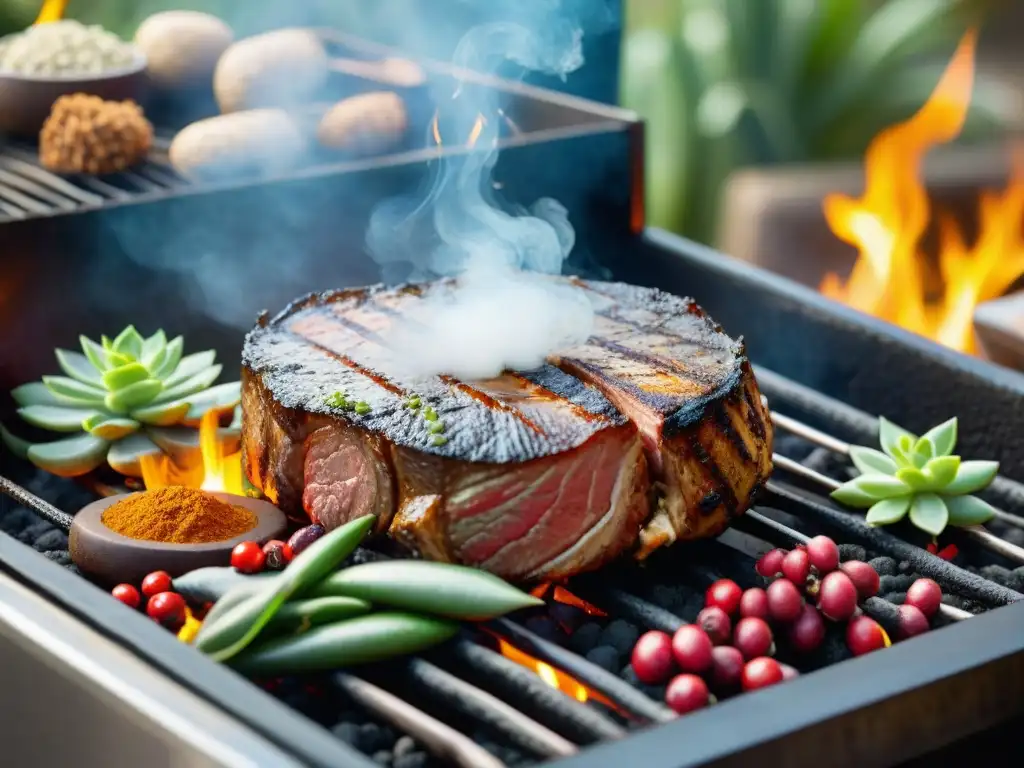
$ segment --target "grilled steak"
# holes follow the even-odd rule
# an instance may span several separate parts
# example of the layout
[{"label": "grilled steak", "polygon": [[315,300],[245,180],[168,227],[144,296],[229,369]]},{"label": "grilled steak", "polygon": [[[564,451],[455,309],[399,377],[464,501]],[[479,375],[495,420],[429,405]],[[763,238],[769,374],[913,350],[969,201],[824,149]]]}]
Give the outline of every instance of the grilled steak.
[{"label": "grilled steak", "polygon": [[641,556],[670,541],[715,535],[746,507],[771,468],[771,426],[741,344],[730,339],[692,301],[622,284],[577,281],[596,309],[595,333],[586,344],[563,352],[536,371],[506,373],[493,380],[466,382],[443,376],[411,381],[386,363],[384,336],[422,295],[422,286],[348,290],[303,297],[269,322],[265,317],[246,339],[243,354],[243,460],[249,480],[293,517],[306,515],[330,529],[370,511],[378,517],[378,531],[387,531],[426,557],[484,568],[512,580],[551,580],[595,568],[638,544]]}]

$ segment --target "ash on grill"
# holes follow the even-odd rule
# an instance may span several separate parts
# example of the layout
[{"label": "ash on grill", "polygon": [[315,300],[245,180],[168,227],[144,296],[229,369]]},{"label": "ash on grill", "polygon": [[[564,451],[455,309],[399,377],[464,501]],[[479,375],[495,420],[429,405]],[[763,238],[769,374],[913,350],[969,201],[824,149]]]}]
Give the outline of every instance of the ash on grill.
[{"label": "ash on grill", "polygon": [[[775,546],[791,547],[801,537],[827,533],[842,541],[823,516],[807,513],[822,496],[777,486],[769,489],[761,506],[737,522],[730,538],[681,544],[656,553],[642,564],[624,563],[576,578],[564,587],[540,587],[547,606],[510,619],[499,620],[418,658],[360,668],[355,673],[271,681],[266,689],[381,765],[396,768],[445,765],[427,739],[440,727],[478,751],[455,760],[469,766],[491,758],[495,765],[520,766],[567,754],[587,744],[620,737],[634,729],[669,719],[673,715],[662,706],[664,688],[640,684],[628,662],[638,635],[650,628],[671,631],[694,619],[703,606],[705,588],[716,579],[729,578],[745,588],[762,583],[753,568],[752,551]],[[935,567],[957,570],[909,546],[907,557],[894,557],[894,534],[882,531],[878,549],[848,542],[840,545],[841,559],[869,561],[882,577],[878,606],[902,603],[907,587],[920,575],[933,576]],[[24,507],[9,505],[0,517],[0,528],[71,569],[65,534]],[[986,550],[965,545],[952,559],[955,564],[995,585],[1019,592],[1024,588],[1024,566],[1015,567]],[[780,429],[776,444],[777,453],[834,479],[845,479],[852,471],[846,459]],[[76,484],[22,466],[2,467],[7,476],[65,509],[77,509],[93,495]],[[825,641],[811,654],[795,654],[782,643],[777,658],[805,673],[850,657],[842,626],[829,623]],[[938,625],[986,610],[993,604],[973,584],[958,591],[944,589],[945,614],[938,616]],[[395,701],[434,719],[419,741],[393,724]],[[994,520],[990,530],[1014,543],[1024,543],[1024,531]],[[357,562],[389,555],[361,549],[353,557]],[[915,531],[900,529],[899,536],[912,541]],[[994,602],[1014,599],[1005,589]],[[926,560],[928,573],[915,572]],[[791,493],[801,502],[787,505]],[[379,700],[391,694],[392,705]]]}]

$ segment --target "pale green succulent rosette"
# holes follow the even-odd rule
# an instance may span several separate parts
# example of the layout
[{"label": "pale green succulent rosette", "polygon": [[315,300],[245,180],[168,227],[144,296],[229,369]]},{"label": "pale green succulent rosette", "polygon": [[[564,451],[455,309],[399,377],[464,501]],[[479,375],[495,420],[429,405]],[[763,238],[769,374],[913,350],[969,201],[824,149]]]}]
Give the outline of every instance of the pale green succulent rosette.
[{"label": "pale green succulent rosette", "polygon": [[72,477],[85,474],[105,463],[123,475],[141,476],[139,463],[141,456],[167,454],[180,464],[189,465],[199,456],[198,424],[210,409],[225,411],[235,408],[233,425],[220,431],[222,441],[237,444],[240,421],[240,382],[211,386],[223,370],[211,350],[183,356],[183,338],[168,339],[162,329],[145,339],[131,325],[112,340],[104,336],[100,344],[81,335],[82,353],[60,349],[55,353],[64,376],[43,376],[42,381],[25,384],[11,391],[21,418],[33,426],[74,436],[48,443],[31,444],[0,427],[4,442],[11,451],[54,475]]},{"label": "pale green succulent rosette", "polygon": [[881,451],[861,446],[850,446],[850,459],[861,474],[832,492],[831,497],[848,506],[868,509],[866,520],[870,526],[892,525],[908,515],[912,525],[936,537],[948,526],[961,527],[985,523],[994,517],[994,509],[983,500],[971,495],[989,485],[998,472],[999,464],[993,461],[964,461],[953,453],[957,437],[957,418],[952,418],[918,437],[882,417],[879,428]]}]

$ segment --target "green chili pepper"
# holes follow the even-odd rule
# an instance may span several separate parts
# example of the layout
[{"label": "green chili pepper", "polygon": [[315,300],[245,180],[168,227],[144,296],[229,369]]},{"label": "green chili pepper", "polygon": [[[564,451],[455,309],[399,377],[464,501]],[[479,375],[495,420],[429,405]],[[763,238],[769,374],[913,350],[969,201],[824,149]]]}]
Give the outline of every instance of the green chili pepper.
[{"label": "green chili pepper", "polygon": [[323,597],[285,603],[275,615],[264,630],[264,634],[281,634],[301,632],[311,628],[339,622],[369,613],[372,607],[367,601],[347,597]]},{"label": "green chili pepper", "polygon": [[242,585],[248,585],[278,578],[279,573],[268,571],[252,575],[244,574],[231,567],[203,567],[173,579],[173,589],[188,600],[198,603],[219,602],[224,595]]},{"label": "green chili pepper", "polygon": [[435,446],[440,446],[445,444],[448,442],[447,438],[442,435],[436,434],[432,436],[432,444]]},{"label": "green chili pepper", "polygon": [[496,576],[473,568],[450,564],[407,560],[394,560],[355,565],[333,574],[311,590],[310,597],[338,595],[354,597],[374,603],[427,614],[474,621],[486,620],[526,607],[542,605],[543,601],[510,585]]},{"label": "green chili pepper", "polygon": [[[375,515],[366,515],[328,533],[301,552],[278,577],[262,585],[246,599],[230,608],[215,622],[205,622],[195,640],[195,647],[219,661],[223,661],[238,653],[256,637],[286,601],[307,591],[326,577],[358,546],[375,523]],[[250,591],[251,587],[247,584],[236,588]]]},{"label": "green chili pepper", "polygon": [[251,647],[231,660],[231,666],[246,675],[257,677],[273,677],[285,674],[327,670],[414,653],[447,640],[457,633],[458,623],[436,618],[404,613],[379,613],[322,626],[294,636],[266,641]]}]

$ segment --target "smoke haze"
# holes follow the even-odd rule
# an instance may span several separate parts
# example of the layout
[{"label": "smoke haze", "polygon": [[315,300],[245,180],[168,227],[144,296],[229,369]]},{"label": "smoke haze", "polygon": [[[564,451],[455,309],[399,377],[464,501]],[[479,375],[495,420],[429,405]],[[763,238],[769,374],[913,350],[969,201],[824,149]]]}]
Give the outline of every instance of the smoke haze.
[{"label": "smoke haze", "polygon": [[[504,116],[496,91],[459,82],[452,93],[437,93],[438,115],[451,130],[450,142],[463,143],[475,136],[477,151],[443,160],[433,186],[425,197],[389,201],[374,212],[367,233],[368,250],[381,266],[385,281],[458,277],[457,288],[429,291],[412,321],[399,327],[390,339],[392,351],[412,376],[445,373],[464,378],[482,378],[497,375],[507,368],[526,370],[538,367],[554,350],[583,341],[591,334],[592,308],[580,291],[569,284],[546,277],[559,274],[575,243],[575,233],[562,204],[544,197],[525,210],[504,206],[495,193],[492,178]],[[583,20],[563,6],[563,0],[534,0],[510,5],[511,20],[479,25],[462,37],[452,58],[455,66],[475,72],[508,75],[507,63],[518,65],[520,77],[528,70],[564,77],[583,65]]]}]

